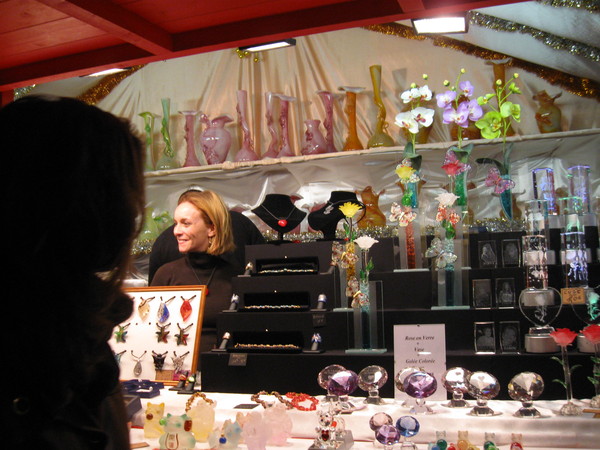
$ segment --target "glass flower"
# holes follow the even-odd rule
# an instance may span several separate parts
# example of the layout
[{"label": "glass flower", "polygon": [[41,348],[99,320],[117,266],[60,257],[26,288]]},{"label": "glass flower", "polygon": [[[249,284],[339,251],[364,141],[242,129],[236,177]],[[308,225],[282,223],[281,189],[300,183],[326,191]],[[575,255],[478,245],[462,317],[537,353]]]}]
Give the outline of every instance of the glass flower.
[{"label": "glass flower", "polygon": [[374,244],[379,242],[379,241],[369,236],[365,235],[358,238],[354,241],[361,249],[366,250],[370,249]]},{"label": "glass flower", "polygon": [[452,206],[458,197],[458,196],[453,193],[447,192],[443,192],[436,197],[436,199],[439,203],[441,207],[447,207]]},{"label": "glass flower", "polygon": [[492,139],[500,137],[502,133],[502,129],[503,125],[502,117],[500,113],[496,111],[489,111],[480,119],[475,123],[476,127],[481,130],[481,134],[484,138],[488,139]]},{"label": "glass flower", "polygon": [[346,218],[352,218],[358,211],[362,209],[363,208],[359,205],[355,203],[349,202],[347,202],[339,206],[339,210],[343,213]]},{"label": "glass flower", "polygon": [[582,330],[582,332],[584,336],[591,344],[595,345],[600,344],[600,325],[594,324],[590,325],[589,325]]},{"label": "glass flower", "polygon": [[553,338],[557,345],[561,346],[561,347],[570,345],[574,341],[578,334],[567,328],[558,328],[549,335]]}]

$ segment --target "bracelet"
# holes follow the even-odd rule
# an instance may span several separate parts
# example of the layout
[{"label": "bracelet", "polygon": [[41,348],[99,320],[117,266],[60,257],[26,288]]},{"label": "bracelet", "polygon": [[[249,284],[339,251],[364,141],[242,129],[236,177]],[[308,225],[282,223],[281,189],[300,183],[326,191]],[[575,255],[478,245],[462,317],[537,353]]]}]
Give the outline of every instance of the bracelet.
[{"label": "bracelet", "polygon": [[199,397],[201,398],[207,403],[211,405],[215,405],[215,401],[206,397],[204,393],[197,391],[198,392],[194,392],[186,402],[185,411],[186,413],[190,410],[193,403],[195,399]]},{"label": "bracelet", "polygon": [[275,391],[269,392],[265,391],[261,391],[256,393],[251,396],[251,400],[261,405],[266,409],[273,404],[260,399],[260,395],[270,395],[276,397],[279,401],[285,405],[287,409],[291,409],[294,407],[292,403],[283,397],[279,392]]},{"label": "bracelet", "polygon": [[[303,393],[288,392],[285,396],[291,399],[291,403],[293,407],[301,411],[312,411],[316,410],[316,405],[320,402],[316,398],[307,394]],[[310,406],[306,407],[301,404],[306,401],[310,401]]]}]

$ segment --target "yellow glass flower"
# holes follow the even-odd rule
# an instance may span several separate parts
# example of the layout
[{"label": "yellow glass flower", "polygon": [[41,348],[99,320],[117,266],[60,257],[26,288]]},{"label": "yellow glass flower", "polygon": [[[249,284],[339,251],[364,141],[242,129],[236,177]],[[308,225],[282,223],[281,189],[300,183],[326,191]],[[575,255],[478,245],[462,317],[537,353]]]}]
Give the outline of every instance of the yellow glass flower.
[{"label": "yellow glass flower", "polygon": [[396,173],[401,180],[409,180],[414,173],[416,172],[415,169],[410,166],[404,165],[399,165],[395,170]]},{"label": "yellow glass flower", "polygon": [[359,205],[355,203],[349,202],[347,202],[339,206],[340,211],[343,213],[346,218],[352,218],[362,207]]}]

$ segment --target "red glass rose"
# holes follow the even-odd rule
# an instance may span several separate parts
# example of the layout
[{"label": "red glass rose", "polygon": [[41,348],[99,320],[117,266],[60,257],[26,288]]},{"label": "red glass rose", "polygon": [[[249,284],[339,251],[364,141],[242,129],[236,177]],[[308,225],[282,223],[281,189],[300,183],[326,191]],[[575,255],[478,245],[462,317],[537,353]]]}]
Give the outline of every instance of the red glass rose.
[{"label": "red glass rose", "polygon": [[582,332],[585,338],[593,345],[600,344],[600,326],[595,324],[593,324],[586,327],[582,330]]},{"label": "red glass rose", "polygon": [[549,334],[553,338],[557,345],[562,346],[568,346],[574,341],[578,334],[574,332],[567,328],[559,328]]}]

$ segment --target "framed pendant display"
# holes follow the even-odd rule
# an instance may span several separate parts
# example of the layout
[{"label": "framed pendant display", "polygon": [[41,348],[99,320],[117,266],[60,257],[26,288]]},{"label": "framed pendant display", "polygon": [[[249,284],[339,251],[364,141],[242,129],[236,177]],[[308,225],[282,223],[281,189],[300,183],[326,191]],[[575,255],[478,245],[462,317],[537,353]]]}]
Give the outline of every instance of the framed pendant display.
[{"label": "framed pendant display", "polygon": [[197,370],[206,290],[206,286],[169,286],[167,287],[150,287],[128,288],[124,290],[133,301],[133,311],[130,317],[115,327],[109,342],[120,368],[120,378],[124,380],[133,378],[159,381],[173,386],[183,377],[193,374]]}]

